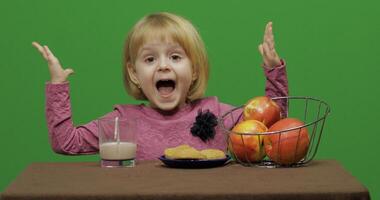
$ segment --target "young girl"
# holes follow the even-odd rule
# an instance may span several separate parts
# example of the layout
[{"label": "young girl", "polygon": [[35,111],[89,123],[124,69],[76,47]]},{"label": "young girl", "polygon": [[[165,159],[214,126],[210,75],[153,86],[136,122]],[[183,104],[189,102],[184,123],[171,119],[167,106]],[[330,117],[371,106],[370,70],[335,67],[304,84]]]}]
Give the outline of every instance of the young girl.
[{"label": "young girl", "polygon": [[[136,23],[130,32],[125,43],[124,62],[124,74],[125,86],[128,93],[137,99],[149,101],[148,105],[116,105],[113,111],[103,117],[114,118],[136,119],[138,128],[136,160],[143,160],[157,159],[163,153],[166,148],[187,144],[198,149],[211,148],[226,150],[225,133],[217,127],[211,135],[198,134],[191,130],[197,117],[205,110],[218,117],[234,107],[220,102],[217,97],[203,97],[207,85],[209,68],[207,56],[203,42],[194,26],[187,20],[179,16],[169,13],[156,13],[144,17]],[[50,141],[54,151],[63,154],[96,154],[99,149],[97,120],[75,127],[72,123],[68,76],[73,73],[73,69],[63,69],[58,60],[49,49],[48,46],[42,46],[33,41],[33,44],[47,61],[51,76],[51,81],[46,84],[46,114]],[[272,30],[272,23],[270,22],[266,25],[263,43],[259,45],[259,50],[263,58],[264,65],[263,69],[267,78],[265,91],[267,96],[287,96],[288,92],[285,65],[275,51]],[[229,126],[233,125],[231,121]]]}]

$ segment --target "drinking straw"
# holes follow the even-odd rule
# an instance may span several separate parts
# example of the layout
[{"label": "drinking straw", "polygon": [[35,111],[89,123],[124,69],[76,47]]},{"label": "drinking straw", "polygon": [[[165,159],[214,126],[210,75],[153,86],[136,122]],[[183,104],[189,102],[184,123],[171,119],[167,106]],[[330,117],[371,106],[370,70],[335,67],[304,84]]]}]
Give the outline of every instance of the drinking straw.
[{"label": "drinking straw", "polygon": [[114,134],[114,138],[117,142],[119,145],[120,140],[119,127],[118,123],[119,119],[120,118],[116,117],[115,120]]}]

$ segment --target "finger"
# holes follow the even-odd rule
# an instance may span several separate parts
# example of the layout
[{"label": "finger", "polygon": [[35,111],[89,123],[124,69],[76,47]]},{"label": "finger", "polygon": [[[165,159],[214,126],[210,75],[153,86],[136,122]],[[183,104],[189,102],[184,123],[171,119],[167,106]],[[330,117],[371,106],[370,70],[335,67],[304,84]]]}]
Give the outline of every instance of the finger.
[{"label": "finger", "polygon": [[269,22],[267,25],[265,37],[265,41],[268,45],[270,49],[274,49],[275,44],[274,41],[273,31],[271,30],[273,30],[272,26],[272,22]]},{"label": "finger", "polygon": [[271,21],[270,24],[268,32],[268,36],[269,44],[268,42],[270,49],[274,49],[275,44],[274,40],[273,29],[273,24]]},{"label": "finger", "polygon": [[44,48],[48,56],[49,57],[53,56],[54,57],[53,53],[52,53],[48,47],[48,46],[45,45]]},{"label": "finger", "polygon": [[49,61],[52,63],[58,63],[58,60],[50,50],[48,47],[48,46],[45,45],[44,48],[46,52],[48,58],[48,62]]},{"label": "finger", "polygon": [[266,44],[263,44],[264,54],[267,58],[272,59],[277,57],[277,53],[275,49],[269,49],[271,48],[267,45],[269,44],[264,43]]},{"label": "finger", "polygon": [[32,42],[32,44],[40,53],[47,61],[47,58],[48,60],[47,55],[44,49],[40,44],[36,42]]},{"label": "finger", "polygon": [[262,47],[263,45],[263,50],[264,56],[268,58],[269,56],[270,58],[272,54],[270,49],[267,43],[263,43]]},{"label": "finger", "polygon": [[32,44],[35,48],[40,49],[42,49],[42,46],[37,42],[33,41]]},{"label": "finger", "polygon": [[72,74],[74,74],[74,70],[72,68],[68,68],[64,70],[64,73],[68,76]]},{"label": "finger", "polygon": [[269,25],[270,27],[271,22],[268,22],[265,27],[264,35],[263,40],[265,42],[268,35],[269,29]]},{"label": "finger", "polygon": [[258,47],[258,49],[261,55],[264,56],[264,53],[263,46],[261,43]]},{"label": "finger", "polygon": [[271,50],[274,50],[275,46],[275,43],[272,37],[272,39],[270,38],[268,38],[265,42]]}]

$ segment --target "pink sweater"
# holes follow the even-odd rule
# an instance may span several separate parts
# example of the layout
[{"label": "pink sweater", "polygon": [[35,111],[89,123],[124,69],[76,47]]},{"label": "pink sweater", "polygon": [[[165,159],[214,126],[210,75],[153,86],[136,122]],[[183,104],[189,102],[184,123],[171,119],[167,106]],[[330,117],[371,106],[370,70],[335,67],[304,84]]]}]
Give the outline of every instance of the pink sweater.
[{"label": "pink sweater", "polygon": [[[116,105],[113,111],[102,117],[114,118],[117,116],[121,118],[128,118],[132,117],[137,119],[138,130],[137,139],[137,149],[136,160],[150,160],[155,159],[162,155],[165,148],[177,146],[183,144],[188,144],[198,149],[215,148],[226,151],[226,135],[218,125],[214,139],[204,143],[200,138],[192,136],[190,129],[195,120],[199,109],[211,111],[218,117],[233,108],[233,106],[219,102],[218,97],[207,97],[190,103],[171,115],[166,115],[143,104],[139,105]],[[68,83],[58,84],[54,84],[46,83],[46,115],[50,141],[53,149],[57,153],[74,155],[77,154],[94,154],[99,152],[97,119],[86,124],[75,127],[73,124]],[[265,89],[266,95],[271,97],[288,95],[288,85],[285,65],[272,69],[263,68],[267,79]],[[230,120],[225,123],[229,129],[232,127],[234,122]],[[281,105],[282,109],[285,111],[285,105]]]}]

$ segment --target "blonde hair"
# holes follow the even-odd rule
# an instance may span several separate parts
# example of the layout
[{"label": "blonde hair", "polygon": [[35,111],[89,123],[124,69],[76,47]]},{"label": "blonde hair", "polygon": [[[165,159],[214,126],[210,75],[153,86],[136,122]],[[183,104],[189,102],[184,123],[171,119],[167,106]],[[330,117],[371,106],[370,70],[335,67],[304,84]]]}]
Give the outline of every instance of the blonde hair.
[{"label": "blonde hair", "polygon": [[171,39],[182,47],[191,61],[192,65],[192,69],[195,74],[196,78],[191,85],[188,93],[187,100],[192,101],[201,98],[204,94],[207,85],[209,69],[209,64],[204,44],[198,32],[192,24],[187,20],[179,16],[170,13],[162,12],[148,15],[144,17],[139,21],[137,22],[129,33],[124,46],[124,64],[123,68],[124,80],[124,84],[128,94],[139,100],[145,100],[147,99],[140,87],[131,78],[128,72],[128,67],[134,66],[139,49],[145,42],[153,38],[158,38],[161,40]]}]

